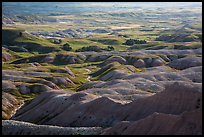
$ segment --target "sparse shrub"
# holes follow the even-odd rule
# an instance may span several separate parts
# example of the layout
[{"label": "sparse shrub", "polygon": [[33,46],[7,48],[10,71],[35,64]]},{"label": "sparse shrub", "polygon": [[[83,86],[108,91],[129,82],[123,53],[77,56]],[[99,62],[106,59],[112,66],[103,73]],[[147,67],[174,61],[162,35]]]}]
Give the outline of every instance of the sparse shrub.
[{"label": "sparse shrub", "polygon": [[19,32],[19,33],[20,38],[23,34],[22,32]]},{"label": "sparse shrub", "polygon": [[97,46],[93,45],[94,46],[83,47],[75,51],[77,52],[81,52],[90,51],[101,52],[103,49]]},{"label": "sparse shrub", "polygon": [[134,45],[135,44],[134,40],[130,39],[128,40],[123,44],[128,45]]},{"label": "sparse shrub", "polygon": [[72,47],[67,43],[63,45],[62,49],[67,51],[71,51],[72,49]]},{"label": "sparse shrub", "polygon": [[123,44],[128,45],[140,44],[144,44],[148,43],[144,40],[138,40],[130,39],[128,40]]},{"label": "sparse shrub", "polygon": [[202,34],[197,34],[198,39],[202,42]]},{"label": "sparse shrub", "polygon": [[109,46],[106,48],[110,51],[112,51],[116,49],[112,46]]}]

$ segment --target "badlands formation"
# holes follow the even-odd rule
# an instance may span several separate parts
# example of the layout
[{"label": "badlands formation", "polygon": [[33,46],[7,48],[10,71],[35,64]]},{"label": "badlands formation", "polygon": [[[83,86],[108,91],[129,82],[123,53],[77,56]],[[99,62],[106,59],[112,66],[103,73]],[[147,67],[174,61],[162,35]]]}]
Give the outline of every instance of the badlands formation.
[{"label": "badlands formation", "polygon": [[2,2],[2,135],[9,135],[202,135],[202,2],[162,3],[147,3],[143,2],[123,3],[118,2],[108,3],[57,2],[53,3],[39,2],[32,3],[16,2]]}]

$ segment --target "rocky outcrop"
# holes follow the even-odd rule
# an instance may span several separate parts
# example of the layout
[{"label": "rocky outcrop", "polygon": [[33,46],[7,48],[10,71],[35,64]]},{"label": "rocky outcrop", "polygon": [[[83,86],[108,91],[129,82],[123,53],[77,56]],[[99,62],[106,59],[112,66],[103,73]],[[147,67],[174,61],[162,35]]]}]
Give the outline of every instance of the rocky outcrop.
[{"label": "rocky outcrop", "polygon": [[48,78],[45,78],[58,86],[64,85],[65,86],[72,85],[75,83],[71,82],[73,81],[66,77],[52,77]]},{"label": "rocky outcrop", "polygon": [[126,72],[121,70],[113,70],[109,72],[108,73],[101,76],[100,79],[100,80],[105,81],[109,80],[120,79],[126,76],[127,76]]},{"label": "rocky outcrop", "polygon": [[181,70],[186,69],[191,67],[202,66],[202,57],[185,57],[187,58],[183,58],[175,60],[169,63],[168,65],[173,68]]},{"label": "rocky outcrop", "polygon": [[87,56],[86,62],[94,62],[103,61],[111,56],[109,55],[91,55]]},{"label": "rocky outcrop", "polygon": [[120,122],[115,125],[112,127],[104,130],[102,134],[103,135],[202,135],[202,113],[201,109],[198,109],[193,111],[187,112],[185,112],[179,115],[173,115],[169,114],[157,113],[156,112],[149,116],[143,119],[136,121],[133,122],[127,121]]},{"label": "rocky outcrop", "polygon": [[152,62],[151,63],[152,68],[153,67],[160,66],[164,65],[164,62],[160,59],[155,58],[155,60],[154,58]]},{"label": "rocky outcrop", "polygon": [[51,88],[43,84],[39,84],[37,83],[35,84],[31,84],[33,85],[27,84],[22,84],[18,86],[20,94],[21,93],[22,94],[37,93],[45,92],[51,90]]},{"label": "rocky outcrop", "polygon": [[143,61],[145,60],[139,59],[135,62],[134,63],[133,65],[137,68],[142,68],[146,66],[145,62]]},{"label": "rocky outcrop", "polygon": [[2,61],[4,62],[9,61],[14,58],[12,55],[7,52],[2,52]]},{"label": "rocky outcrop", "polygon": [[101,127],[75,127],[77,128],[69,127],[60,127],[56,126],[38,125],[26,122],[10,120],[2,120],[2,135],[97,135],[101,133],[102,129]]},{"label": "rocky outcrop", "polygon": [[34,78],[41,77],[39,78],[50,77],[52,76],[48,73],[46,72],[26,72],[22,71],[8,70],[3,70],[2,73],[2,80],[8,80],[22,82],[31,82],[35,80],[36,79],[32,79]]},{"label": "rocky outcrop", "polygon": [[62,73],[66,73],[73,77],[75,77],[74,73],[67,67],[63,68],[65,69],[51,69],[51,72]]},{"label": "rocky outcrop", "polygon": [[12,91],[17,90],[17,89],[14,83],[10,81],[6,80],[2,80],[2,91],[4,92],[8,92]]},{"label": "rocky outcrop", "polygon": [[121,64],[126,64],[126,60],[122,57],[118,56],[115,56],[111,57],[105,60],[102,64],[105,65],[115,62],[117,62]]},{"label": "rocky outcrop", "polygon": [[12,64],[28,63],[35,63],[33,62],[42,63],[52,63],[54,61],[54,57],[53,57],[49,55],[40,55],[38,56],[30,57],[17,60],[12,62]]},{"label": "rocky outcrop", "polygon": [[14,113],[15,115],[15,111],[19,108],[22,103],[23,102],[17,99],[16,98],[16,97],[8,93],[3,92],[2,95],[2,119],[9,119],[11,118]]},{"label": "rocky outcrop", "polygon": [[[192,111],[202,108],[202,96],[201,90],[202,88],[200,84],[196,84],[190,83],[186,84],[182,82],[176,82],[178,83],[169,84],[164,91],[161,92],[154,95],[136,99],[130,103],[123,104],[114,100],[109,97],[94,95],[87,92],[82,92],[74,94],[71,94],[47,92],[44,93],[35,98],[31,103],[26,106],[21,108],[16,114],[13,119],[31,122],[38,124],[43,124],[63,126],[74,126],[72,127],[81,126],[112,126],[118,122],[123,121],[137,121],[149,116],[156,112],[166,114],[179,115],[186,111]],[[66,118],[69,117],[69,119]]]},{"label": "rocky outcrop", "polygon": [[86,56],[81,54],[57,54],[53,62],[53,63],[58,65],[61,64],[59,65],[74,64],[81,63],[85,61],[86,60]]}]

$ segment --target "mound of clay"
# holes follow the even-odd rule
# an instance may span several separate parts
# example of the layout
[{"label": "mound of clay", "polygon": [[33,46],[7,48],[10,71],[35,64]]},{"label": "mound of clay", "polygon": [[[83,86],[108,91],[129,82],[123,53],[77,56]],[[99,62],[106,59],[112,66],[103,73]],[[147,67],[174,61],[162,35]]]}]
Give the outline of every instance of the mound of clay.
[{"label": "mound of clay", "polygon": [[3,70],[2,73],[2,80],[9,80],[22,82],[26,82],[33,81],[33,76],[34,78],[37,77],[43,78],[46,77],[50,77],[52,76],[48,73],[44,72],[26,72],[22,71],[8,70]]},{"label": "mound of clay", "polygon": [[110,71],[106,74],[102,75],[100,78],[100,80],[105,81],[109,80],[120,79],[127,76],[126,72],[121,70],[114,70]]},{"label": "mound of clay", "polygon": [[2,80],[2,91],[7,92],[12,91],[17,89],[13,82],[5,80]]},{"label": "mound of clay", "polygon": [[86,57],[85,55],[79,54],[69,54],[71,55],[67,54],[60,54],[56,55],[56,56],[53,62],[55,64],[59,64],[57,65],[61,64],[59,65],[74,64],[81,63],[85,61]]},{"label": "mound of clay", "polygon": [[192,67],[181,71],[181,75],[186,77],[193,81],[193,82],[202,83],[202,66],[198,66],[196,67]]},{"label": "mound of clay", "polygon": [[181,70],[186,69],[191,67],[202,66],[202,57],[185,57],[187,58],[183,58],[175,60],[169,63],[168,65],[173,68]]},{"label": "mound of clay", "polygon": [[4,62],[9,61],[14,58],[13,57],[13,56],[7,52],[2,52],[2,61]]},{"label": "mound of clay", "polygon": [[121,64],[126,64],[126,61],[123,57],[119,56],[115,56],[111,57],[105,60],[102,64],[105,65],[115,62],[117,62]]},{"label": "mound of clay", "polygon": [[135,62],[134,63],[133,65],[137,68],[142,68],[146,66],[145,62],[143,61],[145,60],[139,59]]},{"label": "mound of clay", "polygon": [[39,83],[47,86],[53,89],[60,89],[57,85],[50,81],[49,81],[42,79],[40,80],[36,80],[35,83]]},{"label": "mound of clay", "polygon": [[38,125],[26,122],[10,120],[3,120],[2,123],[2,131],[3,135],[97,135],[101,133],[102,128],[98,127],[77,127],[79,128],[65,127],[52,126],[42,125]]},{"label": "mound of clay", "polygon": [[32,62],[43,63],[52,63],[54,61],[54,57],[53,57],[49,55],[37,55],[39,56],[30,57],[17,60],[12,62],[12,64],[28,63],[34,63]]},{"label": "mound of clay", "polygon": [[120,122],[115,125],[114,126],[103,131],[102,135],[202,135],[202,112],[199,108],[198,110],[191,111],[189,112],[185,112],[180,115],[175,115],[159,113],[155,113],[143,119],[137,121],[131,122],[128,121]]},{"label": "mound of clay", "polygon": [[75,77],[74,73],[67,67],[63,68],[65,69],[51,69],[51,72],[62,73],[66,73],[73,77]]},{"label": "mound of clay", "polygon": [[74,126],[72,127],[81,126],[112,126],[118,122],[123,121],[135,121],[143,119],[146,117],[151,115],[156,112],[166,114],[179,115],[186,111],[192,111],[201,108],[202,102],[202,91],[201,93],[202,85],[198,84],[180,82],[176,82],[167,86],[165,90],[161,92],[151,96],[149,96],[135,100],[132,102],[124,105],[119,102],[116,102],[112,99],[108,97],[99,96],[91,94],[87,92],[83,92],[72,94],[66,94],[49,92],[45,92],[36,97],[31,103],[26,106],[21,108],[17,114],[13,119],[31,122],[38,124],[43,124],[63,126]]},{"label": "mound of clay", "polygon": [[49,91],[51,88],[43,84],[36,83],[31,85],[27,84],[22,84],[18,86],[20,93],[24,94],[35,93],[39,93]]},{"label": "mound of clay", "polygon": [[160,66],[164,65],[164,62],[160,59],[155,59],[157,58],[153,59],[152,63],[151,64],[152,67]]},{"label": "mound of clay", "polygon": [[109,55],[90,55],[88,56],[86,61],[89,62],[94,62],[103,61],[111,56]]},{"label": "mound of clay", "polygon": [[21,105],[22,102],[17,99],[12,95],[8,93],[3,92],[2,95],[2,119],[10,119],[15,112],[17,108]]},{"label": "mound of clay", "polygon": [[73,81],[68,78],[64,77],[49,77],[51,78],[46,78],[46,79],[59,86],[61,85],[65,85],[66,87],[66,85],[75,84],[72,82]]}]

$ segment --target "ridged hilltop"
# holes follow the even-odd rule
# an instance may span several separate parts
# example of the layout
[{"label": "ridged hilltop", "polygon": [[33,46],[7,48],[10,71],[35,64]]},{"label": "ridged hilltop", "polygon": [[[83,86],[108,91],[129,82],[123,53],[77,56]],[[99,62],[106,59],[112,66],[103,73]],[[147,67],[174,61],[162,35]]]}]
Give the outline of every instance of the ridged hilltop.
[{"label": "ridged hilltop", "polygon": [[[192,134],[201,134],[202,125],[200,119],[202,119],[202,96],[201,85],[195,84],[188,84],[180,82],[176,82],[166,86],[165,90],[155,95],[138,99],[130,103],[122,104],[108,97],[103,97],[94,95],[84,92],[74,94],[54,93],[50,94],[49,92],[44,93],[35,98],[31,103],[20,109],[12,119],[16,120],[29,122],[42,125],[55,125],[63,127],[104,127],[102,134]],[[160,124],[164,124],[162,132],[158,129]],[[48,130],[53,129],[48,126],[47,127]],[[178,129],[176,125],[180,125]],[[169,124],[165,123],[169,121]],[[145,131],[141,130],[145,128]]]}]

